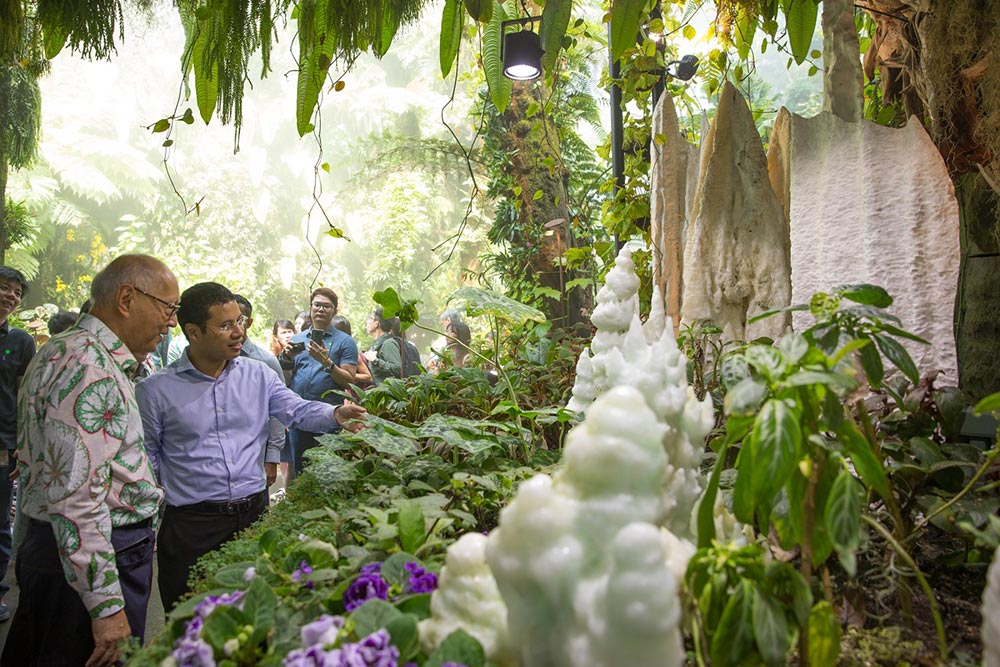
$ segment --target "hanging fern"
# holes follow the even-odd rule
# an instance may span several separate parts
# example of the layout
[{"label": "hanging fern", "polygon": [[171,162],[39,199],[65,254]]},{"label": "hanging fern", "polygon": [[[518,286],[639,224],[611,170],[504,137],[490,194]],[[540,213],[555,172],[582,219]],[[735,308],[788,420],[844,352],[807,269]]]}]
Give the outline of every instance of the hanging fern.
[{"label": "hanging fern", "polygon": [[8,62],[14,59],[19,52],[21,47],[24,16],[21,0],[0,0],[0,62]]},{"label": "hanging fern", "polygon": [[36,155],[40,133],[41,111],[41,95],[37,79],[18,63],[14,65],[0,65],[0,154],[13,168],[21,168],[31,163]]},{"label": "hanging fern", "polygon": [[36,0],[36,19],[41,26],[44,36],[46,57],[53,58],[68,44],[71,50],[89,59],[98,58],[107,58],[115,52],[115,28],[120,39],[124,37],[124,18],[120,0]]}]

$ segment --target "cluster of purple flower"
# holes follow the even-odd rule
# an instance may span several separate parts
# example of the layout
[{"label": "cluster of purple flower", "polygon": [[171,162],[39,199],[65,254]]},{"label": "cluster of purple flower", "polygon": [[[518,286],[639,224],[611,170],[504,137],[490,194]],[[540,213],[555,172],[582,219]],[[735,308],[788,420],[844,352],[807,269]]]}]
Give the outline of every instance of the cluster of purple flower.
[{"label": "cluster of purple flower", "polygon": [[359,575],[349,586],[342,597],[346,611],[352,611],[363,605],[369,599],[378,598],[384,600],[388,598],[389,585],[380,575],[381,563],[373,563],[363,567]]},{"label": "cluster of purple flower", "polygon": [[[399,656],[399,650],[392,644],[388,633],[385,629],[380,629],[356,643],[345,644],[331,650],[326,650],[323,644],[319,643],[289,652],[283,663],[284,667],[397,667]],[[304,641],[306,636],[306,628],[302,628]],[[328,623],[325,619],[331,617],[324,617],[319,620]],[[310,636],[316,633],[310,632]]]},{"label": "cluster of purple flower", "polygon": [[[344,594],[343,599],[346,611],[352,611],[358,608],[370,599],[377,598],[384,600],[388,599],[389,585],[381,576],[381,563],[375,562],[361,568],[359,575],[350,585]],[[437,589],[437,575],[421,567],[416,561],[404,564],[405,571],[410,575],[404,587],[404,593],[411,594],[429,593]]]},{"label": "cluster of purple flower", "polygon": [[405,591],[412,594],[429,593],[435,591],[438,583],[436,574],[430,572],[419,566],[417,562],[410,562],[405,564],[405,569],[410,575]]},{"label": "cluster of purple flower", "polygon": [[242,609],[242,599],[245,594],[242,590],[218,596],[208,596],[197,605],[194,610],[194,615],[185,625],[185,633],[175,642],[172,654],[178,667],[215,667],[215,661],[212,647],[201,638],[201,632],[205,619],[219,606],[235,606]]},{"label": "cluster of purple flower", "polygon": [[312,573],[313,570],[306,560],[302,560],[299,568],[294,571],[291,576],[292,580],[297,583],[302,582],[303,586],[310,590],[315,590],[315,583],[307,578],[303,583],[303,578]]}]

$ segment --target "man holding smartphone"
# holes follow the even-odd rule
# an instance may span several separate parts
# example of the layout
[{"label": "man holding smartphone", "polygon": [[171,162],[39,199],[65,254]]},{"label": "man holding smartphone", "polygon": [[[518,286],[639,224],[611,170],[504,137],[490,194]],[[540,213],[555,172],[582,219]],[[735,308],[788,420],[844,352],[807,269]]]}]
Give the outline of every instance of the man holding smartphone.
[{"label": "man holding smartphone", "polygon": [[[341,405],[345,398],[336,392],[347,388],[356,381],[358,350],[353,338],[332,326],[333,317],[337,314],[338,298],[334,291],[325,287],[318,287],[312,292],[310,300],[310,314],[312,328],[292,336],[288,351],[293,360],[291,389],[305,399],[321,401],[334,405]],[[292,455],[292,478],[302,471],[304,452],[317,445],[316,436],[320,434],[294,429],[290,429],[290,440]]]}]

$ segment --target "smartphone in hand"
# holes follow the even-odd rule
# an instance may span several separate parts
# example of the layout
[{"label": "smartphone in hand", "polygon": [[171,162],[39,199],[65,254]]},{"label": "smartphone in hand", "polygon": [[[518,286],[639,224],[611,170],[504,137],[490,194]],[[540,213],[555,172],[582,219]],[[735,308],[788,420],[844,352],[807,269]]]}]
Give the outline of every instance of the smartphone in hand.
[{"label": "smartphone in hand", "polygon": [[310,332],[310,336],[313,342],[317,343],[318,345],[323,346],[324,344],[324,340],[325,330],[311,329]]}]

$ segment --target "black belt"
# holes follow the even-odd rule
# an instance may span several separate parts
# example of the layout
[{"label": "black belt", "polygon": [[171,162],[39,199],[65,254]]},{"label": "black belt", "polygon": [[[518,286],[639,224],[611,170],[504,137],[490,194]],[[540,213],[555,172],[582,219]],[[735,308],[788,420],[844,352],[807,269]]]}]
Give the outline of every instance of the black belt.
[{"label": "black belt", "polygon": [[240,499],[219,502],[207,501],[181,506],[168,506],[172,509],[176,510],[206,514],[215,514],[234,515],[243,513],[248,511],[260,503],[266,497],[266,490]]},{"label": "black belt", "polygon": [[[113,530],[120,529],[140,529],[149,528],[152,524],[152,517],[123,526],[113,527]],[[29,517],[29,525],[34,525],[38,527],[51,528],[52,524],[50,522]]]}]

